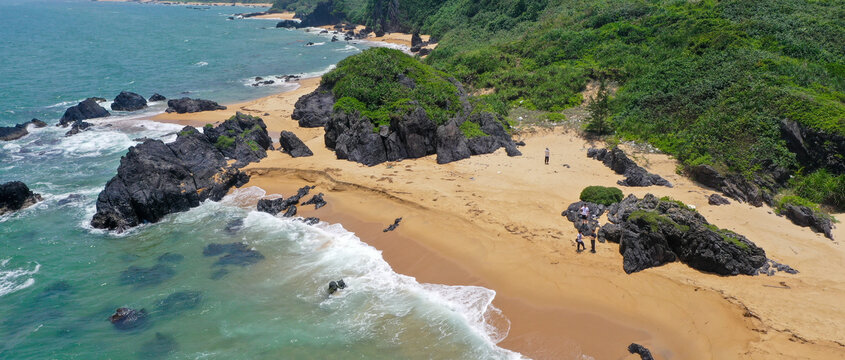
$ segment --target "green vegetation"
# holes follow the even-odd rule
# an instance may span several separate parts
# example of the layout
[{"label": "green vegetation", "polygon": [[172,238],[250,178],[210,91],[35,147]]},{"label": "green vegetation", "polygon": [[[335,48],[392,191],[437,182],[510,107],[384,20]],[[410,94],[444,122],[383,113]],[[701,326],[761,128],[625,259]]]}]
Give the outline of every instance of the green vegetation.
[{"label": "green vegetation", "polygon": [[473,138],[477,137],[488,136],[480,127],[477,123],[470,121],[464,121],[459,127],[462,132],[466,138]]},{"label": "green vegetation", "polygon": [[220,135],[217,139],[215,145],[218,149],[225,149],[229,148],[233,146],[235,142],[235,139],[231,137],[224,135]]},{"label": "green vegetation", "polygon": [[775,209],[778,214],[782,213],[787,205],[800,206],[804,206],[812,210],[812,212],[816,215],[835,221],[835,218],[834,218],[822,211],[818,204],[799,196],[793,195],[783,195],[776,198],[775,203]]},{"label": "green vegetation", "polygon": [[213,128],[213,125],[209,123],[205,124],[203,128],[206,130],[209,130]]},{"label": "green vegetation", "polygon": [[259,145],[256,142],[252,140],[251,140],[247,142],[247,144],[252,151],[259,151],[260,149]]},{"label": "green vegetation", "polygon": [[[334,106],[335,110],[346,111],[357,111],[369,119],[376,127],[390,123],[391,117],[409,112],[416,107],[412,102],[418,104],[436,124],[442,124],[462,110],[456,86],[447,80],[447,75],[397,50],[385,48],[371,48],[341,61],[334,70],[323,76],[322,85],[330,87],[338,100]],[[414,86],[402,85],[409,80],[413,81]]]},{"label": "green vegetation", "polygon": [[552,113],[547,113],[543,115],[543,119],[551,122],[558,123],[566,121],[566,116],[563,114],[555,112],[550,112]]},{"label": "green vegetation", "polygon": [[[647,141],[689,166],[708,164],[722,171],[751,176],[778,167],[798,171],[802,166],[781,137],[780,120],[791,119],[808,128],[845,136],[845,27],[842,20],[844,0],[699,0],[625,0],[611,1],[579,0],[333,0],[335,14],[349,21],[378,27],[388,24],[438,37],[439,45],[423,62],[456,77],[469,88],[495,90],[477,99],[488,108],[505,116],[514,106],[554,112],[583,103],[581,92],[589,81],[604,80],[620,84],[619,89],[594,116],[592,131],[615,134],[625,140]],[[793,182],[796,193],[806,198],[843,209],[843,177],[811,170]],[[306,9],[318,0],[277,0],[277,6]],[[401,98],[380,99],[373,111]],[[369,99],[354,97],[370,107]]]},{"label": "green vegetation", "polygon": [[189,129],[178,132],[178,136],[187,136],[192,134],[196,132],[196,130],[192,128],[190,129]]},{"label": "green vegetation", "polygon": [[739,235],[734,232],[730,230],[725,229],[721,229],[716,226],[711,224],[707,224],[706,227],[712,231],[718,233],[724,241],[735,245],[740,248],[744,250],[748,250],[749,246],[748,244],[739,240]]},{"label": "green vegetation", "polygon": [[597,95],[590,102],[588,106],[590,113],[589,121],[584,130],[595,135],[605,135],[613,133],[613,125],[611,121],[611,116],[609,104],[610,95],[609,96],[605,81],[601,81],[600,84]]},{"label": "green vegetation", "polygon": [[580,200],[593,203],[600,204],[607,206],[620,201],[623,199],[623,192],[618,188],[614,187],[592,186],[588,186],[581,191]]},{"label": "green vegetation", "polygon": [[684,225],[679,224],[670,218],[653,211],[641,210],[636,210],[629,215],[627,221],[638,222],[642,221],[649,225],[652,232],[658,232],[660,224],[673,226],[677,230],[683,233],[689,230],[689,227]]},{"label": "green vegetation", "polygon": [[691,211],[696,211],[695,209],[686,204],[681,201],[680,201],[668,196],[665,196],[660,198],[660,202],[665,202],[672,203],[678,206],[682,209],[688,210]]}]

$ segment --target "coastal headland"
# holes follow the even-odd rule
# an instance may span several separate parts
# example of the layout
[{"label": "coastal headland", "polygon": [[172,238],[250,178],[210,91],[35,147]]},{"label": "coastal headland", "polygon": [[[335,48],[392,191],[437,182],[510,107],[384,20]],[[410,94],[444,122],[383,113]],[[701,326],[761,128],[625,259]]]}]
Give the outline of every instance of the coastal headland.
[{"label": "coastal headland", "polygon": [[[274,141],[282,130],[294,132],[314,153],[313,157],[293,158],[279,151],[243,169],[252,176],[247,186],[257,186],[272,194],[290,195],[303,185],[316,185],[315,192],[323,192],[329,205],[319,210],[301,209],[299,216],[314,216],[331,223],[339,223],[379,250],[397,272],[416,277],[420,282],[483,286],[497,291],[494,304],[510,322],[509,335],[499,345],[537,359],[570,358],[584,354],[597,359],[635,359],[625,349],[633,341],[647,346],[658,359],[838,359],[845,356],[845,328],[838,319],[845,318],[842,300],[845,295],[845,252],[839,244],[774,214],[772,209],[734,202],[718,207],[709,205],[706,197],[715,192],[675,173],[677,162],[665,155],[624,147],[640,165],[672,182],[674,187],[622,188],[626,194],[668,196],[693,206],[712,223],[743,235],[766,250],[768,257],[800,270],[794,275],[723,277],[698,271],[676,262],[626,276],[617,244],[597,243],[597,254],[575,253],[575,229],[560,214],[587,185],[615,186],[621,176],[586,155],[587,148],[604,145],[587,141],[565,126],[521,128],[515,136],[526,143],[521,157],[506,157],[503,151],[438,166],[433,156],[369,166],[338,159],[323,145],[323,128],[301,128],[289,117],[298,98],[316,89],[320,79],[303,79],[296,90],[229,106],[227,110],[178,115],[161,114],[152,119],[200,127],[222,121],[238,111],[263,118]],[[381,232],[398,217],[404,218],[396,232]],[[551,165],[543,165],[543,148],[551,149]],[[834,229],[834,239],[842,239],[845,232],[841,226]],[[504,330],[508,325],[500,319],[493,324]]]}]

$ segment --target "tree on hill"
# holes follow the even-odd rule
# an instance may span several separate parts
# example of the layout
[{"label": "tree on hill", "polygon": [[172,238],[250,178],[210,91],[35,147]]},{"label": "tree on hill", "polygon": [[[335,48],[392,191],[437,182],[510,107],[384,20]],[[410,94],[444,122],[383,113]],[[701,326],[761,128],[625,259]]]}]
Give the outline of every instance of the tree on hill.
[{"label": "tree on hill", "polygon": [[590,117],[585,129],[589,133],[596,135],[607,135],[613,133],[613,129],[609,101],[609,95],[605,80],[601,80],[597,94],[591,98],[587,107],[590,112]]}]

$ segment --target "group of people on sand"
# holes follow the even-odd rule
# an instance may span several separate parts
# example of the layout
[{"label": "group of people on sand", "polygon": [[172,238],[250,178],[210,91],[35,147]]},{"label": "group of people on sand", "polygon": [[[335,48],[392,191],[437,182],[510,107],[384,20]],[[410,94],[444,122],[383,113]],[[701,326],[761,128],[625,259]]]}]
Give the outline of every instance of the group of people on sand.
[{"label": "group of people on sand", "polygon": [[587,249],[586,248],[583,238],[584,237],[583,233],[585,229],[590,237],[591,244],[591,248],[590,252],[595,254],[595,234],[590,232],[588,223],[590,219],[590,211],[589,207],[584,203],[579,210],[579,216],[581,220],[581,226],[577,227],[579,228],[578,233],[576,237],[576,251],[580,252]]}]

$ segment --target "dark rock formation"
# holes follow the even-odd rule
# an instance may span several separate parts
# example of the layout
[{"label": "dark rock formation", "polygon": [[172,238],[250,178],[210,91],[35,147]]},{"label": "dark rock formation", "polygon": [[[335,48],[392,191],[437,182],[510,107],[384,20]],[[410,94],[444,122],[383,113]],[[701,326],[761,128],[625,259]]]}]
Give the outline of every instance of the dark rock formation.
[{"label": "dark rock formation", "polygon": [[242,229],[244,223],[243,219],[235,219],[226,224],[225,228],[224,229],[225,233],[229,235],[234,235]]},{"label": "dark rock formation", "polygon": [[255,117],[238,112],[232,117],[216,127],[211,128],[209,127],[203,129],[204,134],[208,139],[225,157],[238,160],[233,166],[240,168],[251,162],[258,161],[266,156],[266,150],[271,147],[272,141],[266,130],[266,126],[261,118]]},{"label": "dark rock formation", "polygon": [[295,216],[297,212],[297,208],[296,205],[290,205],[287,210],[284,212],[283,217],[291,217]]},{"label": "dark rock formation", "polygon": [[184,256],[180,254],[174,253],[168,253],[170,252],[163,254],[157,258],[157,262],[162,263],[168,263],[173,264],[182,262],[184,260]]},{"label": "dark rock formation", "polygon": [[[746,179],[740,175],[735,174],[726,176],[721,174],[711,166],[707,165],[700,165],[688,169],[692,179],[706,186],[720,191],[727,196],[741,202],[746,202],[758,207],[762,206],[764,202],[772,205],[772,198],[770,193],[764,189],[777,187],[777,185],[764,181],[759,177],[753,182]],[[760,184],[765,185],[761,188]]]},{"label": "dark rock formation", "polygon": [[275,26],[277,28],[296,28],[300,27],[300,22],[295,20],[289,20],[285,19],[287,20],[282,20],[278,22]]},{"label": "dark rock formation", "polygon": [[726,205],[730,204],[730,201],[723,197],[717,194],[711,194],[708,198],[708,203],[715,206]]},{"label": "dark rock formation", "polygon": [[119,283],[122,285],[132,285],[137,288],[155,285],[159,284],[173,277],[176,273],[174,269],[167,265],[160,263],[150,267],[131,266],[120,274]]},{"label": "dark rock formation", "polygon": [[180,113],[191,113],[205,111],[224,110],[227,108],[213,101],[201,99],[192,99],[185,97],[178,99],[172,99],[167,101],[168,107],[165,112],[171,113],[173,112]]},{"label": "dark rock formation", "polygon": [[41,195],[32,192],[23,182],[17,181],[12,181],[0,185],[0,215],[17,211],[30,206],[42,200]]},{"label": "dark rock formation", "polygon": [[373,133],[373,126],[369,120],[362,117],[357,112],[352,114],[346,113],[333,114],[331,121],[326,126],[326,132],[324,136],[326,146],[335,150],[338,159],[344,159],[370,166],[388,161],[387,152],[380,133]]},{"label": "dark rock formation", "polygon": [[147,107],[147,101],[141,95],[131,92],[123,91],[117,95],[111,105],[111,109],[117,111],[134,111],[142,109]]},{"label": "dark rock formation", "polygon": [[[265,156],[271,141],[260,118],[236,116],[215,128],[206,128],[207,136],[191,127],[185,127],[174,142],[166,144],[159,140],[148,140],[141,144],[130,148],[128,153],[122,158],[116,176],[109,181],[97,199],[97,211],[91,223],[95,228],[116,229],[120,231],[147,222],[156,222],[169,213],[184,211],[197,206],[206,199],[219,200],[234,186],[241,186],[248,180],[248,176],[239,171],[237,167]],[[220,133],[227,134],[228,142],[221,141]],[[229,164],[227,157],[236,159],[234,166]]]},{"label": "dark rock formation", "polygon": [[400,218],[396,218],[393,224],[389,225],[388,227],[383,230],[383,232],[389,232],[395,230],[399,225],[402,220],[402,217],[398,217]]},{"label": "dark rock formation", "polygon": [[322,2],[319,2],[310,13],[297,12],[295,17],[301,20],[301,21],[298,27],[316,27],[336,24],[341,22],[341,18],[336,15],[333,1],[326,1]]},{"label": "dark rock formation", "polygon": [[37,128],[40,128],[46,126],[46,123],[37,119],[33,119],[29,121],[24,123],[18,124],[12,127],[0,127],[0,141],[9,141],[18,139],[30,133],[27,128],[31,125]]},{"label": "dark rock formation", "polygon": [[78,120],[74,122],[73,123],[70,130],[65,133],[66,137],[75,135],[81,132],[89,130],[93,125],[90,123],[80,120]]},{"label": "dark rock formation", "polygon": [[307,201],[302,203],[302,205],[308,205],[312,204],[315,205],[315,210],[320,208],[326,205],[328,203],[323,199],[324,193],[320,193],[316,195],[311,196],[313,197]]},{"label": "dark rock formation", "polygon": [[797,160],[807,169],[825,168],[836,174],[841,174],[845,173],[845,157],[841,156],[845,153],[845,136],[829,133],[819,130],[808,128],[796,122],[789,120],[781,120],[781,130],[782,136],[786,141],[788,148],[797,155]]},{"label": "dark rock formation", "polygon": [[329,283],[328,292],[329,294],[333,294],[338,290],[346,288],[346,284],[345,283],[343,279],[336,281],[332,281]]},{"label": "dark rock formation", "polygon": [[226,253],[231,253],[241,251],[245,251],[249,249],[248,245],[239,241],[234,243],[228,243],[224,244],[218,243],[213,243],[206,246],[203,251],[203,256],[215,256],[220,255]]},{"label": "dark rock formation", "polygon": [[320,219],[315,217],[309,217],[305,218],[302,218],[301,221],[308,225],[314,225],[320,222]]},{"label": "dark rock formation", "polygon": [[172,336],[156,332],[154,338],[148,341],[143,343],[138,351],[138,357],[141,359],[165,359],[180,348]]},{"label": "dark rock formation", "polygon": [[642,187],[655,185],[672,187],[671,183],[664,179],[658,175],[649,173],[643,168],[639,166],[625,154],[623,150],[616,148],[610,150],[606,149],[598,149],[592,148],[587,151],[587,156],[603,162],[606,166],[610,168],[618,174],[624,175],[625,179],[616,182],[622,186]]},{"label": "dark rock formation", "polygon": [[68,108],[62,117],[59,122],[59,126],[67,126],[79,120],[83,120],[110,116],[109,112],[97,103],[97,101],[93,98],[89,98],[76,105]]},{"label": "dark rock formation", "polygon": [[806,227],[810,227],[813,231],[824,234],[828,239],[833,239],[832,232],[833,224],[830,218],[826,217],[821,214],[814,211],[809,207],[790,204],[786,204],[780,212],[780,214],[785,216],[798,226]]},{"label": "dark rock formation", "polygon": [[467,140],[454,120],[449,122],[445,125],[437,128],[436,132],[437,154],[437,164],[443,164],[468,158],[472,155],[467,144]]},{"label": "dark rock formation", "polygon": [[422,46],[422,42],[423,43],[421,38],[419,32],[415,32],[412,34],[411,41],[411,46],[413,47]]},{"label": "dark rock formation", "polygon": [[312,156],[313,154],[311,150],[293,133],[288,131],[282,131],[280,135],[280,144],[283,152],[288,153],[292,157],[303,157]]},{"label": "dark rock formation", "polygon": [[229,265],[246,266],[254,264],[264,259],[264,255],[254,249],[250,248],[247,244],[240,242],[234,242],[236,243],[220,244],[210,244],[206,246],[203,251],[203,255],[208,256],[215,256],[225,254],[216,261],[213,265],[216,266],[225,266]]},{"label": "dark rock formation", "polygon": [[166,312],[177,312],[195,308],[201,304],[203,297],[201,292],[197,291],[179,291],[170,295],[163,299],[158,301],[157,305],[159,310]]},{"label": "dark rock formation", "polygon": [[[599,223],[596,219],[602,215],[606,211],[606,207],[604,205],[580,201],[571,204],[560,214],[568,219],[582,235],[589,236],[595,236],[596,232],[599,227]],[[580,216],[580,210],[581,206],[586,204],[590,211],[590,217],[585,223]]]},{"label": "dark rock formation", "polygon": [[147,313],[145,309],[138,310],[122,307],[117,309],[114,314],[110,316],[109,320],[114,326],[116,328],[120,330],[129,330],[138,328],[144,325],[147,319]]},{"label": "dark rock formation", "polygon": [[71,194],[66,197],[62,199],[57,202],[57,205],[62,206],[74,203],[80,202],[84,200],[84,196],[80,194]]},{"label": "dark rock formation", "polygon": [[259,211],[268,213],[272,215],[276,215],[280,212],[288,210],[292,206],[298,204],[301,199],[309,193],[313,186],[304,186],[298,190],[297,194],[286,199],[285,198],[269,199],[259,199],[257,206],[257,210]]},{"label": "dark rock formation", "polygon": [[410,48],[410,52],[415,53],[419,52],[421,49],[421,48],[418,44],[417,46],[413,46]]},{"label": "dark rock formation", "polygon": [[611,205],[608,210],[608,219],[617,226],[604,225],[598,235],[610,241],[620,243],[620,252],[624,258],[623,267],[627,274],[678,260],[698,270],[724,275],[736,275],[740,274],[753,275],[767,260],[764,251],[741,235],[710,225],[702,215],[674,201],[663,201],[650,194],[640,200],[631,195],[619,203]]},{"label": "dark rock formation", "polygon": [[313,92],[299,98],[295,104],[291,117],[299,122],[299,126],[304,127],[321,127],[325,126],[332,114],[335,100],[330,90],[320,87]]},{"label": "dark rock formation", "polygon": [[643,346],[635,343],[631,343],[627,348],[630,354],[638,354],[642,360],[654,360],[653,356],[649,350]]},{"label": "dark rock formation", "polygon": [[167,98],[162,95],[155,93],[147,100],[150,102],[155,102],[167,100]]}]

